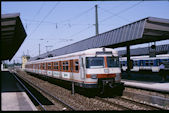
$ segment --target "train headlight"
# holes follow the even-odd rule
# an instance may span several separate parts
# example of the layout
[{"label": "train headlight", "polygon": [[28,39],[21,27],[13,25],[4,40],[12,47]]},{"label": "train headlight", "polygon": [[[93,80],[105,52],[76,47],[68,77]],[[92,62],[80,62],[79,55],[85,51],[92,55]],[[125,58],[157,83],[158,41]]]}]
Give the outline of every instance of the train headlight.
[{"label": "train headlight", "polygon": [[96,79],[97,77],[97,75],[91,75],[92,80],[93,79]]}]

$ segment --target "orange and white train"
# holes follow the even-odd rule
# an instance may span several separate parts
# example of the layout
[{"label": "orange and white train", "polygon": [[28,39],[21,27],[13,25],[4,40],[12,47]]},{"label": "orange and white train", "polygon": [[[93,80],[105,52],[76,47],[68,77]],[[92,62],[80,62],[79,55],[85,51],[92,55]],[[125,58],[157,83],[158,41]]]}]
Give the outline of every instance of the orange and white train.
[{"label": "orange and white train", "polygon": [[74,82],[76,86],[82,87],[85,88],[97,88],[105,86],[108,86],[112,88],[116,86],[123,86],[123,84],[121,81],[121,71],[120,67],[118,54],[114,49],[106,48],[93,48],[95,49],[90,49],[82,51],[64,55],[53,57],[41,59],[33,61],[30,61],[26,63],[25,70],[28,72],[35,73],[41,75],[52,77],[57,79],[72,82]]}]

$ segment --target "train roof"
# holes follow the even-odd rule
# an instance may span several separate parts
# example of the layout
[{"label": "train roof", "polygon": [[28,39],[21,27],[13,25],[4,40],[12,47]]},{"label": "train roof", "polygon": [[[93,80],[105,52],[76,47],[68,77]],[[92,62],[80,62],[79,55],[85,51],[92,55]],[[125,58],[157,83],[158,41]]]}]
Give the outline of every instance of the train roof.
[{"label": "train roof", "polygon": [[1,14],[1,35],[0,44],[1,52],[0,59],[3,60],[11,60],[19,49],[19,48],[25,39],[27,35],[22,22],[20,18],[20,13],[10,13],[8,14]]},{"label": "train roof", "polygon": [[84,56],[92,55],[96,55],[97,52],[103,52],[104,50],[105,49],[105,52],[113,52],[111,53],[115,56],[118,56],[118,52],[115,50],[110,48],[92,48],[94,49],[90,49],[82,51],[77,52],[64,55],[57,56],[48,58],[40,59],[32,61],[29,61],[29,63],[39,62],[44,61],[44,62],[50,60],[51,61],[57,58],[62,58],[71,57],[75,57],[76,55],[80,56],[78,55],[86,55]]}]

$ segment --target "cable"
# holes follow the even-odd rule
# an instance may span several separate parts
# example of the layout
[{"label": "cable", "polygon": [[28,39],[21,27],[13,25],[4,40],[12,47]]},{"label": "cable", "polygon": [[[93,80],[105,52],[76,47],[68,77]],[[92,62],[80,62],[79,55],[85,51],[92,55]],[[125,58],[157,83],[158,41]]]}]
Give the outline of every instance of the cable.
[{"label": "cable", "polygon": [[[78,19],[80,17],[85,14],[92,10],[94,7],[92,7],[74,16],[75,16],[68,19],[58,22],[57,23],[62,23],[67,21],[72,21],[72,20],[75,20]],[[33,20],[33,19],[25,19],[25,18],[23,18],[24,20],[31,21],[31,22],[42,22],[37,20]],[[43,23],[51,23],[51,24],[56,24],[56,22],[50,22],[50,21],[43,21]],[[76,24],[76,25],[80,25],[80,24]],[[63,24],[60,24],[63,25]],[[65,25],[65,24],[64,24]],[[73,25],[73,24],[72,25]]]},{"label": "cable", "polygon": [[[36,16],[37,18],[37,16],[41,11],[44,5],[44,2],[43,2],[40,7],[39,9],[35,14],[32,19],[33,21]],[[31,25],[30,23],[30,29],[31,27],[32,23]]]},{"label": "cable", "polygon": [[141,3],[143,2],[141,1],[127,8],[122,10],[115,14],[104,19],[99,22],[102,22],[106,20],[115,16],[121,15],[120,14],[125,12],[134,7],[140,4]]},{"label": "cable", "polygon": [[64,23],[62,22],[74,20],[80,17],[94,8],[95,7],[92,7],[76,15],[75,16],[65,20],[58,22],[60,23]]},{"label": "cable", "polygon": [[47,12],[47,14],[41,21],[34,30],[34,31],[32,31],[30,35],[29,34],[29,38],[34,32],[36,32],[36,31],[46,18],[47,17],[51,14],[56,7],[58,5],[59,5],[60,2],[56,3],[53,7],[49,12],[48,14]]},{"label": "cable", "polygon": [[110,11],[106,9],[102,8],[98,6],[98,8],[99,8],[103,9],[100,11],[104,10],[103,11],[115,16],[116,16],[128,22],[132,22],[130,21],[129,20],[125,18],[115,14],[116,13],[113,13]]},{"label": "cable", "polygon": [[[85,24],[81,23],[79,24],[73,23],[75,24],[70,24],[72,26],[76,26],[87,25],[94,25],[92,24]],[[34,20],[23,18],[22,19],[26,20],[24,21],[29,21],[37,23],[41,21],[37,20]],[[47,21],[43,21],[43,23],[54,24],[56,24],[56,22]],[[57,25],[62,25],[66,26],[69,25],[69,24],[65,24],[57,23]]]}]

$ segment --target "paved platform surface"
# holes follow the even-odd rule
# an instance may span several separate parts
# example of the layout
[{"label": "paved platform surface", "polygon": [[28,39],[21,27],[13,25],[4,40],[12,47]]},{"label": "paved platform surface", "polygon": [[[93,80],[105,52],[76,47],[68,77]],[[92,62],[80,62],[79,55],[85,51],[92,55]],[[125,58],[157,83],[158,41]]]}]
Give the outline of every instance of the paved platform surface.
[{"label": "paved platform surface", "polygon": [[122,83],[123,81],[125,86],[129,86],[133,87],[146,89],[151,90],[163,92],[165,92],[169,93],[169,82],[159,83],[161,82],[147,82],[143,81],[129,80],[122,79]]},{"label": "paved platform surface", "polygon": [[5,71],[1,72],[1,110],[4,111],[37,111],[37,110],[35,106],[30,99],[24,90],[20,85],[15,79],[12,74],[11,75],[8,71]]}]

